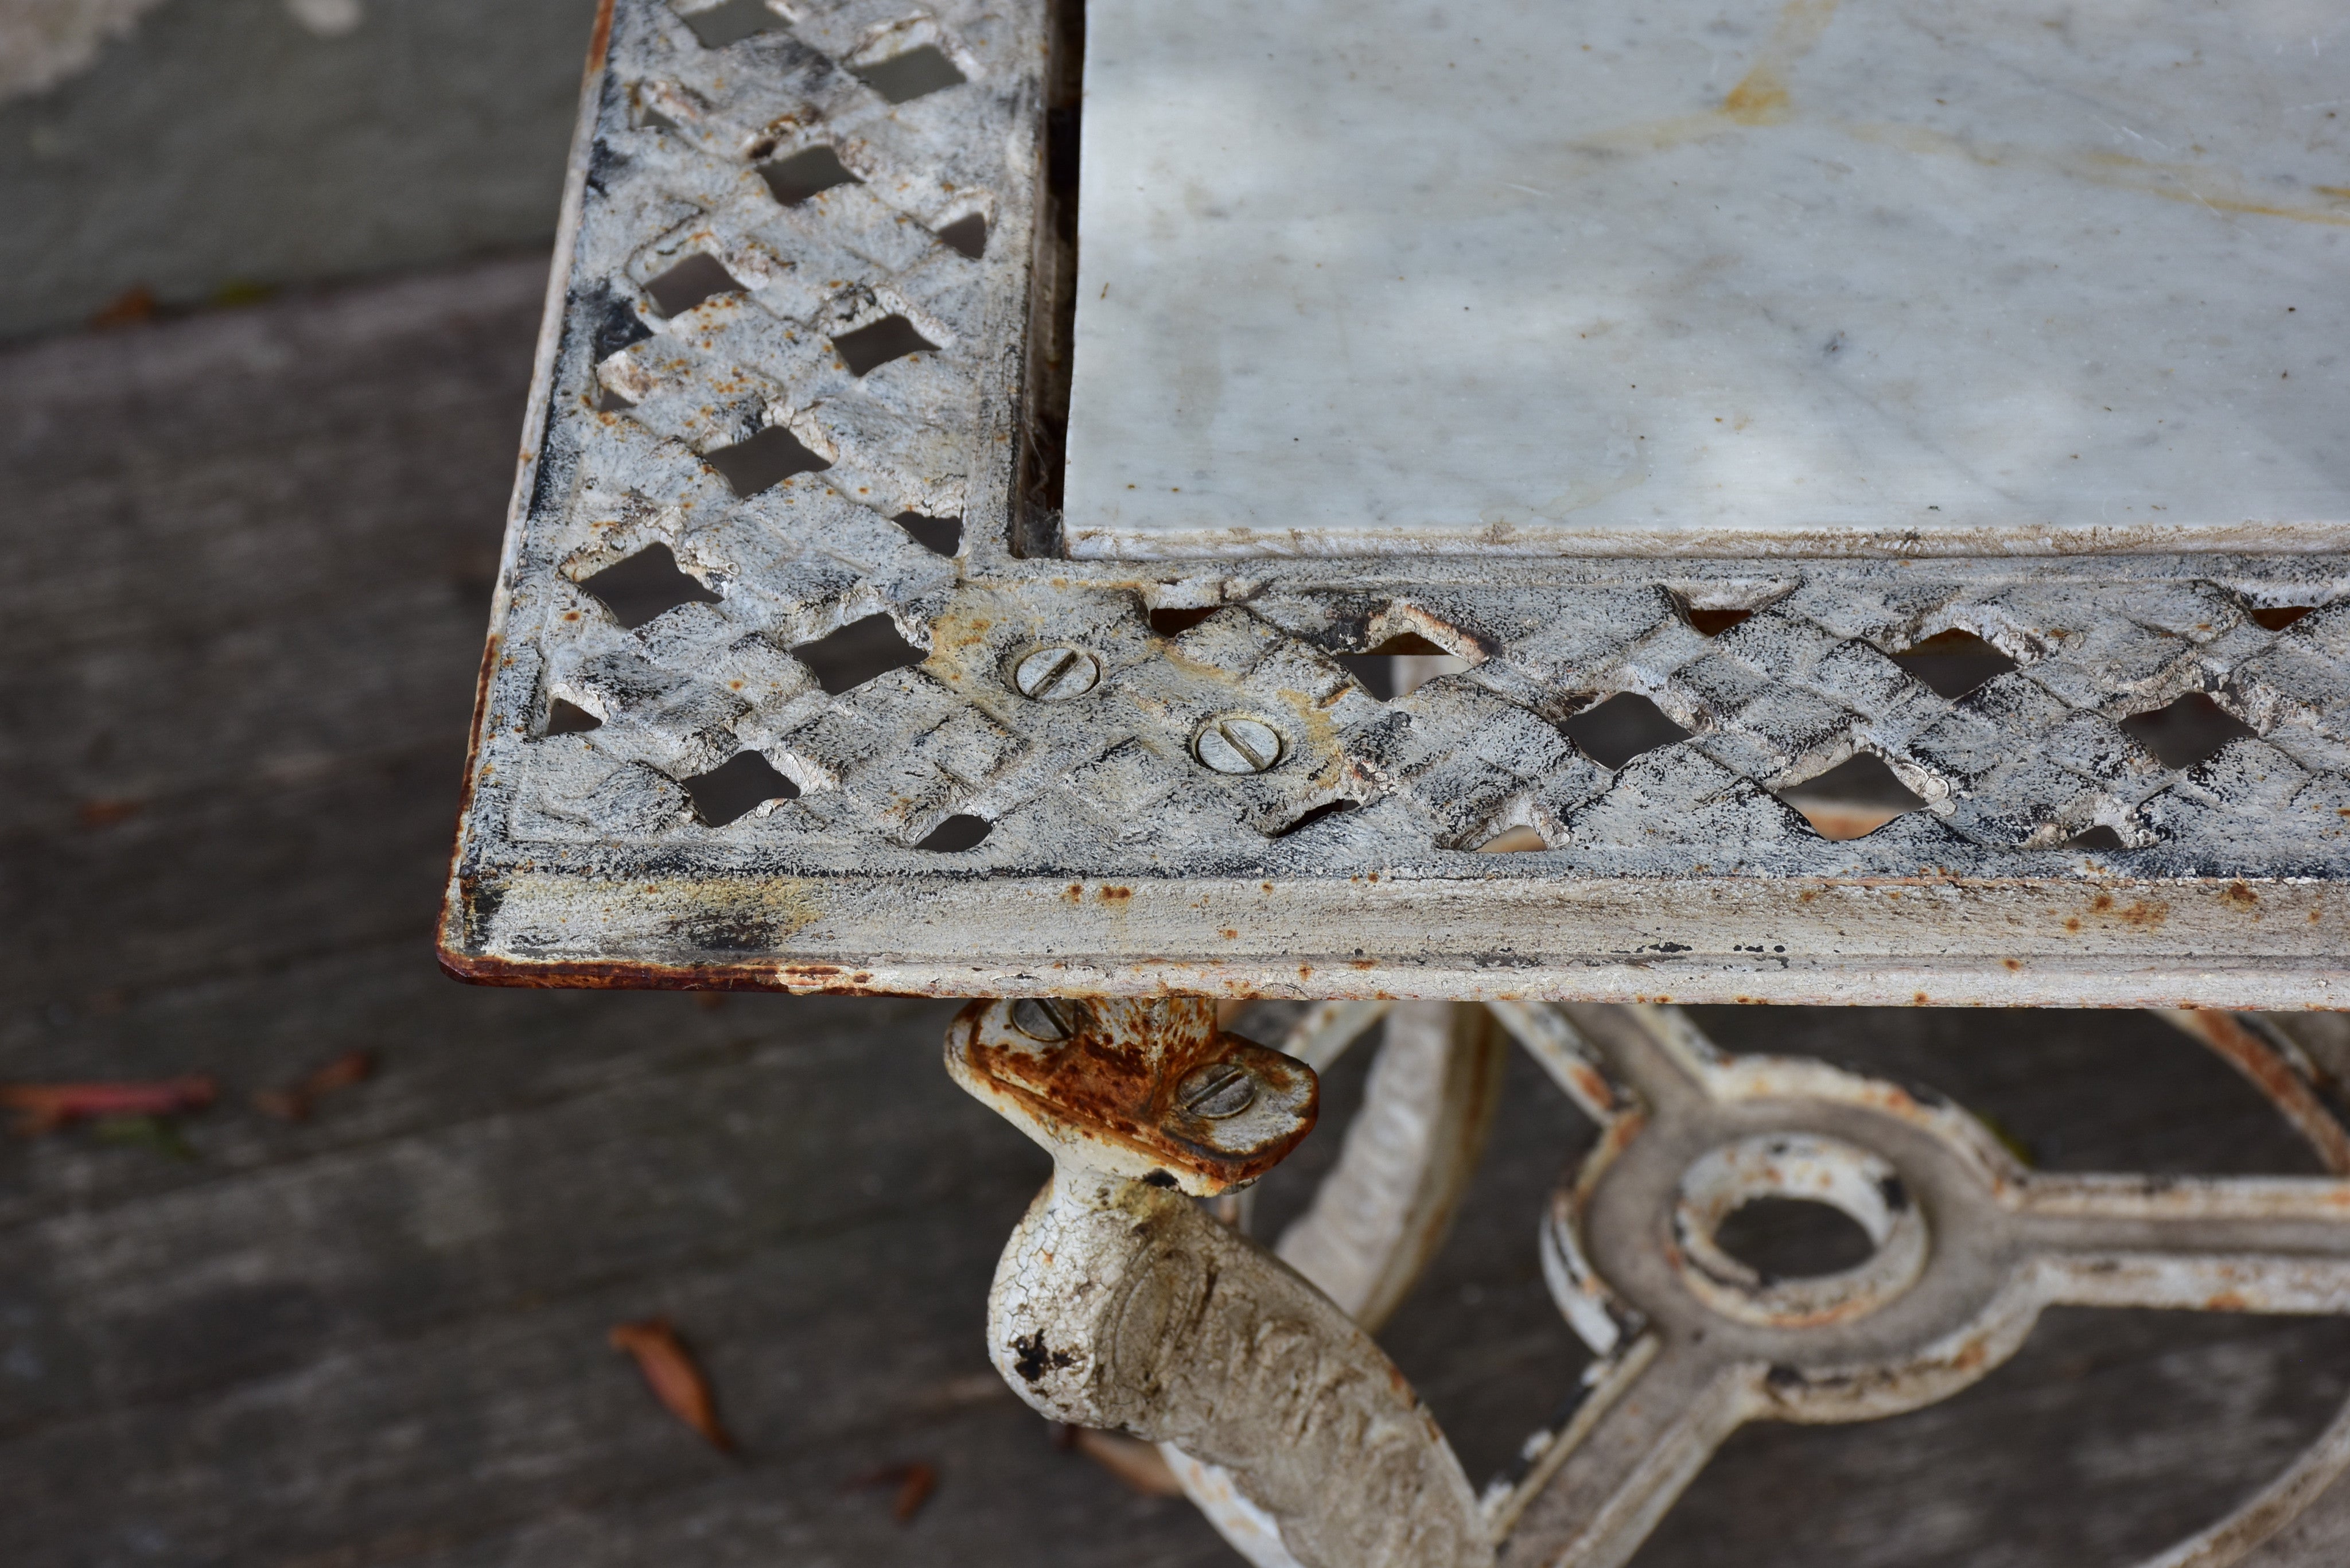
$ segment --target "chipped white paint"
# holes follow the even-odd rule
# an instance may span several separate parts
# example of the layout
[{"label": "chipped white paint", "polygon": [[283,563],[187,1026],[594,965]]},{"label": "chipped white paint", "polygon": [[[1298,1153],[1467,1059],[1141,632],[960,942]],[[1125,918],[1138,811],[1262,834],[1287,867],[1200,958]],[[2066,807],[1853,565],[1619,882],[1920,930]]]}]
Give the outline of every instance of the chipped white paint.
[{"label": "chipped white paint", "polygon": [[[980,993],[1189,991],[1240,995],[2341,1005],[2350,930],[2350,559],[2305,554],[1981,560],[1296,560],[1208,566],[1017,557],[1008,541],[1051,532],[1020,491],[1045,25],[1037,6],[941,5],[917,28],[967,79],[894,105],[846,67],[913,37],[870,6],[793,5],[788,27],[711,51],[652,0],[615,0],[609,57],[593,77],[502,586],[443,952],[465,974]],[[1877,755],[1927,805],[1862,838],[1829,843],[1776,795],[1861,752]],[[581,581],[657,543],[713,595],[625,628]],[[2189,768],[2163,763],[2121,721],[2203,692],[2255,732]],[[1652,701],[1690,735],[1611,770],[1561,728],[1596,701],[1627,692]],[[1956,700],[1927,689],[1892,656],[1949,628],[1981,634],[2019,667]],[[879,615],[924,659],[845,690],[824,686],[812,645]],[[697,817],[687,783],[752,751],[800,792],[719,826]],[[1451,651],[1452,671],[1382,703],[1336,660],[1406,634]],[[743,496],[702,458],[778,428],[830,466]],[[1202,725],[1239,712],[1279,732],[1280,755],[1260,774],[1220,774],[1194,752]],[[1022,696],[1016,665],[1041,646],[1082,648],[1098,679],[1066,701]],[[758,171],[822,147],[855,179],[786,206]],[[834,339],[894,319],[932,346],[854,375]],[[696,256],[743,286],[664,315],[646,287]],[[959,553],[934,555],[893,518],[961,516]],[[989,825],[983,842],[950,854],[919,847],[951,816]],[[602,722],[588,733],[546,733],[556,698]],[[1692,626],[1689,608],[1754,612],[1718,637]],[[1545,847],[1503,857],[1472,852],[1512,828]],[[940,236],[976,217],[987,226],[979,258]],[[2282,606],[2324,606],[2279,631],[2257,619]],[[1215,612],[1180,630],[1149,609]],[[2123,848],[2067,847],[2100,826]]]},{"label": "chipped white paint", "polygon": [[[1592,1151],[1563,1180],[1542,1235],[1544,1270],[1563,1314],[1597,1356],[1467,1518],[1448,1448],[1361,1330],[1387,1298],[1362,1282],[1415,1277],[1433,1242],[1408,1219],[1474,1158],[1476,1119],[1428,1116],[1440,1061],[1471,1064],[1483,1008],[1406,1015],[1314,1209],[1367,1222],[1295,1228],[1280,1247],[1298,1272],[1169,1191],[1111,1176],[1084,1139],[1044,1137],[1060,1168],[1005,1253],[993,1300],[990,1343],[1013,1387],[1053,1417],[1118,1426],[1170,1445],[1169,1459],[1210,1518],[1258,1568],[1343,1562],[1621,1568],[1721,1443],[1746,1421],[1852,1422],[1902,1413],[1969,1388],[2015,1353],[2047,1305],[2350,1314],[2350,1200],[2339,1123],[2316,1123],[2296,1053],[2256,1020],[2233,1021],[2242,1039],[2210,1042],[2296,1121],[2335,1177],[2209,1179],[2032,1173],[1966,1112],[1933,1096],[1808,1059],[1724,1055],[1674,1009],[1496,1007],[1601,1129]],[[1856,1218],[1875,1251],[1854,1269],[1805,1280],[1766,1280],[1714,1244],[1714,1230],[1737,1206],[1763,1195],[1826,1201]],[[2234,1513],[2141,1568],[2224,1568],[2254,1550],[2350,1467],[2350,1410],[2280,1476]],[[1362,1018],[1319,1009],[1289,1036],[1330,1056],[1337,1025]]]}]

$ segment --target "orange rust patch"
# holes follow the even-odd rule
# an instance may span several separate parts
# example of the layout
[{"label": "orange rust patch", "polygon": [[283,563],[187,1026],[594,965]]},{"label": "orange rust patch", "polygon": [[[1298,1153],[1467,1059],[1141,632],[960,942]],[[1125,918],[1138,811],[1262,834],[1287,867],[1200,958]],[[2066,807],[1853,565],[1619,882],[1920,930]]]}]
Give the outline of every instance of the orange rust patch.
[{"label": "orange rust patch", "polygon": [[1220,934],[1226,940],[1236,940],[1237,934],[1236,929],[1227,929],[1222,930]]},{"label": "orange rust patch", "polygon": [[1129,900],[1133,896],[1133,888],[1129,887],[1103,886],[1096,896],[1105,903]]},{"label": "orange rust patch", "polygon": [[2072,932],[2078,932],[2081,929],[2082,922],[2078,917],[2068,917],[2064,922],[2065,929]]},{"label": "orange rust patch", "polygon": [[1734,87],[1722,101],[1721,110],[1733,119],[1748,124],[1765,124],[1782,117],[1791,103],[1787,88],[1766,67],[1759,67]]},{"label": "orange rust patch", "polygon": [[2218,1312],[2240,1312],[2247,1310],[2248,1303],[2239,1292],[2226,1291],[2218,1293],[2208,1299],[2203,1305],[2203,1310]]},{"label": "orange rust patch", "polygon": [[1075,903],[1081,902],[1083,895],[1082,884],[1073,883],[1068,885],[1062,896],[1065,901]]},{"label": "orange rust patch", "polygon": [[1921,1006],[1929,1005],[1929,999],[1928,993],[1920,992],[1914,994],[1913,1001],[1914,1004]]},{"label": "orange rust patch", "polygon": [[2012,957],[2002,961],[2003,967],[2012,971],[2019,971],[2022,967],[2022,961]]},{"label": "orange rust patch", "polygon": [[2220,896],[2220,902],[2229,908],[2240,910],[2249,910],[2257,907],[2260,902],[2258,896],[2243,881],[2239,880],[2230,883]]},{"label": "orange rust patch", "polygon": [[2093,912],[2103,912],[2113,908],[2114,900],[2111,895],[2102,893],[2095,896],[2091,901],[2090,908]]}]

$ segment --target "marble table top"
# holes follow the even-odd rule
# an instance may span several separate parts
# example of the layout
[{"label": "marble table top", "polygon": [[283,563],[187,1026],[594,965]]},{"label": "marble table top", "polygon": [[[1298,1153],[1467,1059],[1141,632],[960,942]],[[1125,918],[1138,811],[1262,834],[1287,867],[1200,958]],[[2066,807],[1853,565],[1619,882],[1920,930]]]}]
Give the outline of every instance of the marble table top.
[{"label": "marble table top", "polygon": [[1076,332],[1064,538],[1077,556],[1451,552],[1716,553],[2344,547],[2350,525],[2350,11],[2333,0],[1093,0],[1088,8]]}]

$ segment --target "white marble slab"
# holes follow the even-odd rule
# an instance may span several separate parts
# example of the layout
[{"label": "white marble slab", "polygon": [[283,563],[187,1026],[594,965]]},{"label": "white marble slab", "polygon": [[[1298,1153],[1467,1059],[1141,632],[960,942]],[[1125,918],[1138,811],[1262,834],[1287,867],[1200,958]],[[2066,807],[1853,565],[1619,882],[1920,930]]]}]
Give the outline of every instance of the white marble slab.
[{"label": "white marble slab", "polygon": [[2329,0],[1090,0],[1082,153],[1079,286],[1065,536],[1080,556],[1378,551],[2022,550],[2095,547],[2345,547],[2350,517],[2350,5]]}]

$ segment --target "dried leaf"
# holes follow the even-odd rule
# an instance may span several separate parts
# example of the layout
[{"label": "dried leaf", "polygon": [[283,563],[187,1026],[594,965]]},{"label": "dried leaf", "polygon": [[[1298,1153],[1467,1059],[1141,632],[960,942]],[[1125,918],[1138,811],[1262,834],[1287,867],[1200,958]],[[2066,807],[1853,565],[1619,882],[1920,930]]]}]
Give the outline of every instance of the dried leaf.
[{"label": "dried leaf", "polygon": [[77,818],[81,826],[89,829],[98,829],[111,826],[136,815],[143,809],[144,802],[136,799],[121,798],[99,798],[80,802],[77,807]]},{"label": "dried leaf", "polygon": [[174,1079],[151,1082],[95,1082],[56,1084],[0,1084],[0,1105],[19,1113],[15,1129],[23,1136],[37,1136],[85,1118],[167,1116],[208,1106],[216,1098],[216,1085],[209,1075],[192,1075]]},{"label": "dried leaf", "polygon": [[659,1317],[617,1325],[608,1333],[610,1345],[631,1355],[654,1395],[667,1409],[722,1451],[733,1451],[734,1442],[720,1423],[708,1383],[667,1319]]},{"label": "dried leaf", "polygon": [[122,1146],[144,1147],[177,1159],[192,1162],[199,1158],[174,1121],[161,1117],[140,1116],[101,1117],[93,1124],[92,1134],[102,1142]]},{"label": "dried leaf", "polygon": [[901,1525],[911,1521],[936,1489],[938,1475],[934,1467],[925,1462],[914,1461],[887,1466],[851,1480],[844,1485],[844,1490],[894,1484],[897,1490],[892,1502],[892,1517]]},{"label": "dried leaf", "polygon": [[152,290],[144,285],[133,286],[124,291],[90,317],[88,324],[92,328],[103,329],[141,324],[151,320],[157,313],[158,302]]},{"label": "dried leaf", "polygon": [[254,1105],[265,1113],[289,1121],[307,1121],[318,1096],[362,1082],[372,1075],[376,1064],[372,1052],[355,1048],[317,1069],[298,1083],[286,1087],[258,1092],[254,1096]]}]

